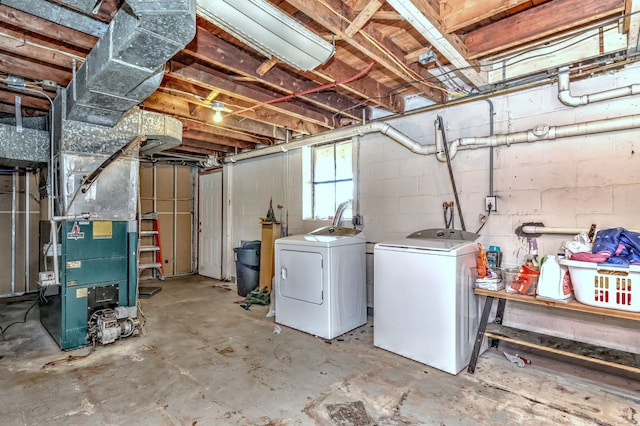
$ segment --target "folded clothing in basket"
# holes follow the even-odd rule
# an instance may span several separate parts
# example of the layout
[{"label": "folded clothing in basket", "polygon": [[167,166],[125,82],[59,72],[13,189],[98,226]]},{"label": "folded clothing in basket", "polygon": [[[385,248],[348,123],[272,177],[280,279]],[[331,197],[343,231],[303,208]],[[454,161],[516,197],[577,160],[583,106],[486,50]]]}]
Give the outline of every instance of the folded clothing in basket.
[{"label": "folded clothing in basket", "polygon": [[640,264],[640,233],[629,231],[623,228],[612,228],[604,230],[598,232],[592,247],[592,254],[607,256],[606,263],[623,265]]}]

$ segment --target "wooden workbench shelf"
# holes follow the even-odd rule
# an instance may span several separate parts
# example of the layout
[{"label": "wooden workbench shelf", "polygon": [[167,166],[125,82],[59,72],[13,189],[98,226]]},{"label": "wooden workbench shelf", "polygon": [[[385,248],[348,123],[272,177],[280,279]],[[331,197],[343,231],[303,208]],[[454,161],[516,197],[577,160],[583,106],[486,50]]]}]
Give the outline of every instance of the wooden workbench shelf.
[{"label": "wooden workbench shelf", "polygon": [[[582,304],[574,300],[567,302],[556,302],[537,299],[533,296],[508,293],[504,291],[492,291],[476,289],[475,294],[486,297],[474,348],[467,371],[473,375],[484,338],[507,341],[512,343],[569,357],[627,370],[636,373],[640,373],[640,355],[628,352],[571,340],[539,333],[527,331],[501,325],[507,300],[524,303],[543,305],[549,307],[640,321],[640,313],[601,308]],[[495,323],[488,325],[488,319],[494,299],[499,300]]]}]

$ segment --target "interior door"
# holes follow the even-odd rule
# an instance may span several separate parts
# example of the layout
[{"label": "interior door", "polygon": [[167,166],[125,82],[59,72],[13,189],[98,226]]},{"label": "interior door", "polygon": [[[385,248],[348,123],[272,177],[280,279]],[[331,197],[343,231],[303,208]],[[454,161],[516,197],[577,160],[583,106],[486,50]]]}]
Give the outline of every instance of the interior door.
[{"label": "interior door", "polygon": [[198,274],[217,279],[222,279],[222,172],[215,172],[199,176],[199,235]]}]

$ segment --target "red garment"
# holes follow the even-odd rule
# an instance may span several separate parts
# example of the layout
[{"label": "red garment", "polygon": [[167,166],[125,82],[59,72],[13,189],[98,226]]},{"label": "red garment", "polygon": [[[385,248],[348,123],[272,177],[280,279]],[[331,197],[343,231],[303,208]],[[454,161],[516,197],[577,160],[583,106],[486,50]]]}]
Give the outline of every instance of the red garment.
[{"label": "red garment", "polygon": [[579,252],[571,254],[570,260],[589,262],[596,263],[605,263],[610,256],[611,258],[611,253],[605,252],[594,253],[586,252]]}]

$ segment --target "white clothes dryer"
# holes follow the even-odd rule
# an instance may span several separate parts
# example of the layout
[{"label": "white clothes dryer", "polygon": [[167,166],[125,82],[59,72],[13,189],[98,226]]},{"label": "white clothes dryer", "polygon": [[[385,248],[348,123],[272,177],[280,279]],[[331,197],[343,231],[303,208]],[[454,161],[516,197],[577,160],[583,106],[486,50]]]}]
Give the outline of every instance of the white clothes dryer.
[{"label": "white clothes dryer", "polygon": [[304,235],[298,235],[281,238],[275,241],[275,322],[326,339],[332,339],[366,323],[366,238],[363,232],[354,229],[339,227],[325,227]]}]

